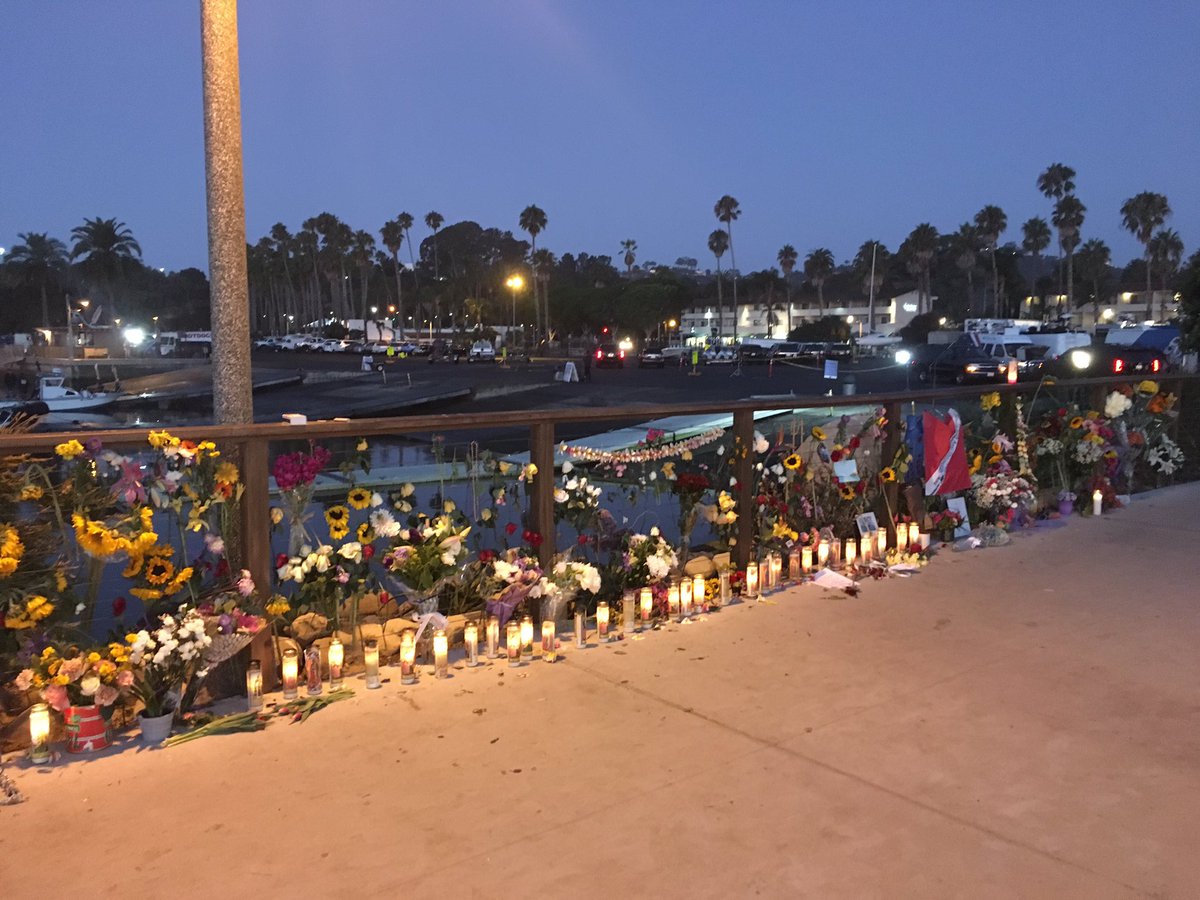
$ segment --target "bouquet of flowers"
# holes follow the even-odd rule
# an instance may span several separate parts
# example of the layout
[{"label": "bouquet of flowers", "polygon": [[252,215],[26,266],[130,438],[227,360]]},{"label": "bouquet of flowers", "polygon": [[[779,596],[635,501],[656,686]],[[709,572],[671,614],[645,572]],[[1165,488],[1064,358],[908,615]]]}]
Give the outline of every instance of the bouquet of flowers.
[{"label": "bouquet of flowers", "polygon": [[646,586],[666,579],[674,567],[678,565],[678,558],[672,547],[661,535],[657,526],[651,528],[648,534],[633,534],[628,536],[622,556],[622,566],[626,585],[632,587]]},{"label": "bouquet of flowers", "polygon": [[73,646],[62,648],[52,644],[44,648],[15,679],[15,686],[20,690],[38,689],[46,703],[61,713],[69,707],[94,705],[107,708],[117,701],[122,691],[133,683],[128,647],[120,643],[113,643],[105,647],[84,648]]},{"label": "bouquet of flowers", "polygon": [[949,541],[953,539],[954,531],[963,524],[962,515],[954,510],[946,509],[934,512],[929,516],[931,531],[938,533],[943,541]]},{"label": "bouquet of flowers", "polygon": [[983,514],[998,524],[1009,524],[1017,511],[1031,512],[1036,504],[1035,487],[1028,479],[1014,472],[1007,464],[1002,463],[991,468],[987,474],[973,476],[973,498],[976,505]]},{"label": "bouquet of flowers", "polygon": [[296,554],[307,538],[304,522],[307,516],[306,509],[311,501],[315,479],[332,459],[332,452],[318,445],[310,444],[309,452],[299,451],[277,457],[274,463],[272,472],[284,503],[287,507],[290,524],[289,553]]},{"label": "bouquet of flowers", "polygon": [[522,553],[514,547],[499,555],[486,551],[481,556],[483,571],[479,589],[486,598],[486,608],[489,615],[498,615],[503,627],[519,605],[527,600],[539,600],[547,591],[548,586],[536,558]]},{"label": "bouquet of flowers", "polygon": [[204,653],[212,643],[204,618],[197,609],[181,606],[175,616],[165,614],[159,617],[159,625],[152,632],[144,629],[134,634],[127,635],[128,659],[134,670],[133,690],[144,705],[143,716],[151,718],[175,712],[188,682],[205,671]]},{"label": "bouquet of flowers", "polygon": [[555,520],[559,521],[564,519],[571,523],[578,531],[582,532],[592,525],[599,508],[602,489],[590,483],[586,475],[574,475],[574,465],[568,461],[562,464],[562,484],[554,490],[555,506]]},{"label": "bouquet of flowers", "polygon": [[1184,455],[1178,444],[1165,434],[1161,434],[1155,446],[1147,454],[1146,460],[1153,470],[1162,475],[1170,476],[1184,463]]},{"label": "bouquet of flowers", "polygon": [[413,527],[400,529],[382,560],[383,564],[409,592],[426,597],[435,591],[442,580],[458,571],[459,561],[467,552],[465,541],[471,527],[456,524],[448,514],[431,519],[421,515]]}]

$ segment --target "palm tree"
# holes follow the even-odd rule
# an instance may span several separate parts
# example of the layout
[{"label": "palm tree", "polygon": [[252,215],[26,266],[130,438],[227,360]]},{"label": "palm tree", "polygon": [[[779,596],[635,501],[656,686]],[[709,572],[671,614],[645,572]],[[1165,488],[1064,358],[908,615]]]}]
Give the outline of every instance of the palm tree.
[{"label": "palm tree", "polygon": [[1177,272],[1182,261],[1184,250],[1184,245],[1178,233],[1172,229],[1160,229],[1151,239],[1149,247],[1151,256],[1161,276],[1163,291],[1168,289],[1170,280]]},{"label": "palm tree", "polygon": [[623,260],[627,269],[627,273],[631,273],[633,265],[636,259],[637,244],[636,240],[631,239],[621,240],[621,246],[624,252]]},{"label": "palm tree", "polygon": [[1093,238],[1084,243],[1078,250],[1078,255],[1080,274],[1091,286],[1091,296],[1094,304],[1095,320],[1099,322],[1102,297],[1102,285],[1107,279],[1111,262],[1110,250],[1103,241]]},{"label": "palm tree", "polygon": [[[1038,176],[1037,183],[1038,190],[1049,200],[1056,204],[1063,197],[1075,193],[1075,170],[1061,163],[1053,163]],[[1057,267],[1057,294],[1062,295],[1062,271],[1061,262],[1062,244],[1060,235],[1056,258]]]},{"label": "palm tree", "polygon": [[1065,194],[1056,202],[1052,221],[1058,232],[1060,246],[1067,256],[1067,296],[1068,310],[1074,306],[1074,283],[1073,254],[1080,241],[1080,233],[1087,209],[1078,198],[1071,194]]},{"label": "palm tree", "polygon": [[[541,308],[538,297],[539,287],[536,264],[533,260],[533,254],[537,252],[536,236],[546,229],[548,220],[545,212],[535,205],[530,205],[523,209],[519,216],[519,227],[531,236],[531,265],[534,284],[535,319],[541,320]],[[546,330],[549,331],[548,312],[548,302],[546,312]]]},{"label": "palm tree", "polygon": [[66,248],[62,242],[46,233],[18,233],[21,243],[11,248],[5,263],[18,269],[24,282],[39,287],[42,309],[42,327],[49,328],[49,312],[48,285],[60,286],[59,275],[68,263]]},{"label": "palm tree", "polygon": [[723,339],[724,333],[722,275],[721,274],[721,258],[729,247],[729,238],[725,231],[718,229],[710,233],[707,244],[709,249],[713,254],[716,260],[717,271],[718,309],[718,336]]},{"label": "palm tree", "polygon": [[116,313],[112,285],[122,277],[130,260],[141,257],[141,248],[128,227],[114,218],[104,219],[98,217],[93,219],[85,219],[83,225],[73,228],[71,234],[74,242],[70,255],[72,260],[83,257],[83,268],[103,286],[108,297],[112,316]]},{"label": "palm tree", "polygon": [[381,239],[392,257],[397,295],[397,314],[400,324],[400,335],[403,340],[406,318],[405,320],[401,276],[401,265],[398,259],[399,252],[403,245],[404,233],[398,218],[384,223],[380,231]]},{"label": "palm tree", "polygon": [[863,293],[869,297],[868,322],[868,331],[873,333],[875,321],[875,296],[883,282],[887,259],[889,255],[885,246],[878,241],[868,240],[861,245],[852,264],[856,275],[861,279]]},{"label": "palm tree", "polygon": [[553,253],[544,247],[537,250],[531,257],[545,302],[546,307],[545,314],[545,324],[547,341],[550,337],[550,326],[548,308],[548,290],[550,278],[557,261]]},{"label": "palm tree", "polygon": [[836,267],[834,256],[828,248],[817,248],[806,256],[803,269],[806,280],[816,288],[818,295],[819,312],[822,318],[826,313],[826,307],[823,295],[823,284],[833,273]]},{"label": "palm tree", "polygon": [[738,283],[738,275],[732,235],[732,222],[740,217],[741,212],[737,200],[729,195],[723,195],[714,206],[714,213],[718,220],[726,225],[728,237],[728,248],[731,258],[730,268],[733,274],[733,307],[734,311],[733,332],[733,340],[737,341],[738,299],[737,295]]},{"label": "palm tree", "polygon": [[1153,311],[1149,305],[1152,301],[1152,257],[1150,243],[1155,230],[1161,227],[1172,213],[1166,196],[1155,192],[1142,192],[1126,200],[1120,209],[1123,227],[1130,231],[1143,246],[1146,265],[1146,299],[1148,312],[1153,316]]},{"label": "palm tree", "polygon": [[976,263],[979,238],[974,226],[970,223],[963,223],[954,235],[955,261],[956,265],[966,276],[968,285],[966,309],[969,314],[972,310],[974,297],[973,278]]},{"label": "palm tree", "polygon": [[976,215],[974,221],[979,237],[986,245],[990,255],[993,272],[993,312],[996,317],[1000,316],[1001,311],[999,291],[999,278],[996,260],[996,250],[999,239],[1007,227],[1007,216],[1000,207],[993,205],[986,205]]},{"label": "palm tree", "polygon": [[784,276],[787,307],[787,335],[789,338],[792,330],[792,294],[791,276],[799,257],[794,245],[786,244],[778,252],[777,259]]},{"label": "palm tree", "polygon": [[375,242],[373,236],[368,232],[360,230],[353,233],[351,256],[355,266],[358,270],[360,283],[360,301],[361,317],[363,321],[364,339],[366,336],[366,324],[368,317],[368,296],[369,280],[374,264]]},{"label": "palm tree", "polygon": [[435,273],[435,281],[440,281],[438,250],[437,238],[439,230],[444,222],[444,217],[439,213],[435,211],[431,211],[425,215],[424,221],[427,226],[433,233],[433,242]]},{"label": "palm tree", "polygon": [[1031,294],[1036,295],[1037,281],[1036,271],[1040,271],[1040,264],[1041,254],[1049,245],[1051,238],[1051,231],[1048,223],[1040,217],[1032,217],[1022,224],[1022,232],[1023,236],[1022,245],[1023,250],[1034,257],[1036,270],[1033,279]]},{"label": "palm tree", "polygon": [[910,252],[918,265],[920,279],[918,283],[919,291],[918,310],[923,313],[931,311],[932,305],[931,278],[931,267],[936,256],[939,237],[936,227],[929,223],[921,223],[912,230],[907,239]]}]

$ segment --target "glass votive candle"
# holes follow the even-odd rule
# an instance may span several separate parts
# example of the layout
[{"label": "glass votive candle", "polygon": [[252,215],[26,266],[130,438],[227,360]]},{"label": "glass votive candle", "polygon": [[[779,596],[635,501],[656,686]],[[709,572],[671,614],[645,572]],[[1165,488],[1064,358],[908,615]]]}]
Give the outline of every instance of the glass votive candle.
[{"label": "glass votive candle", "polygon": [[829,561],[830,549],[830,544],[828,539],[823,538],[819,540],[817,548],[817,564],[818,568],[825,568]]},{"label": "glass votive candle", "polygon": [[813,566],[813,551],[811,546],[804,546],[801,550],[801,571],[805,574],[811,573]]},{"label": "glass votive candle", "polygon": [[298,673],[299,659],[297,649],[289,647],[283,651],[281,664],[283,691],[283,699],[294,699],[298,697]]},{"label": "glass votive candle", "polygon": [[845,565],[848,567],[853,567],[857,560],[857,543],[853,538],[845,540]]},{"label": "glass votive candle", "polygon": [[609,618],[610,612],[608,604],[604,601],[600,601],[597,605],[597,610],[596,614],[597,622],[597,632],[599,641],[607,641],[610,639],[609,632]]},{"label": "glass votive candle", "polygon": [[466,657],[466,665],[469,667],[475,667],[479,665],[478,652],[478,627],[475,621],[467,621],[464,626],[464,646]]},{"label": "glass votive candle", "polygon": [[679,583],[673,581],[668,587],[668,613],[671,619],[677,619],[680,611],[681,595],[680,587]]},{"label": "glass votive candle", "polygon": [[574,630],[575,646],[580,649],[586,647],[587,630],[586,625],[586,610],[582,603],[577,602],[575,607],[574,618]]},{"label": "glass votive candle", "polygon": [[[30,708],[29,719],[30,742],[29,759],[31,763],[38,765],[49,763],[51,759],[51,755],[49,739],[50,733],[50,716],[48,703],[40,702],[35,704]],[[259,699],[259,708],[261,708],[261,672],[260,670]]]},{"label": "glass votive candle", "polygon": [[915,522],[908,523],[908,541],[909,547],[916,550],[921,544],[919,524]]},{"label": "glass votive candle", "polygon": [[909,538],[909,531],[907,527],[903,522],[896,525],[896,541],[897,549],[901,552],[906,552],[908,548]]},{"label": "glass votive candle", "polygon": [[433,636],[434,668],[435,678],[443,679],[448,677],[448,638],[444,630],[438,629]]},{"label": "glass votive candle", "polygon": [[880,559],[885,559],[888,547],[888,535],[886,529],[882,528],[877,530],[876,541],[877,554]]},{"label": "glass votive candle", "polygon": [[251,660],[247,669],[246,678],[247,704],[247,710],[253,712],[263,709],[264,704],[263,695],[263,678],[260,660]]},{"label": "glass votive candle", "polygon": [[364,663],[366,688],[371,689],[378,689],[382,686],[379,669],[379,653],[378,642],[372,639],[364,642]]},{"label": "glass votive candle", "polygon": [[343,686],[344,645],[336,636],[331,639],[328,650],[328,661],[330,677],[330,691],[339,690]]},{"label": "glass votive candle", "polygon": [[693,584],[691,578],[684,578],[679,586],[680,604],[679,612],[680,620],[687,618],[691,615],[693,603]]},{"label": "glass votive candle", "polygon": [[401,635],[400,654],[401,683],[405,685],[416,684],[417,678],[415,664],[415,631],[411,629],[405,629]]},{"label": "glass votive candle", "polygon": [[553,620],[547,619],[542,622],[541,635],[543,661],[551,663],[555,662],[557,658],[557,649],[556,626]]},{"label": "glass votive candle", "polygon": [[516,667],[520,665],[521,661],[521,650],[522,646],[520,625],[517,621],[510,620],[507,625],[506,630],[506,647],[508,663],[509,667]]},{"label": "glass votive candle", "polygon": [[794,582],[800,580],[802,573],[802,552],[800,547],[794,547],[789,551],[788,560],[788,579]]},{"label": "glass votive candle", "polygon": [[721,570],[718,575],[719,591],[718,601],[721,606],[726,605],[730,603],[732,599],[732,591],[730,573],[728,570]]},{"label": "glass votive candle", "polygon": [[861,561],[865,563],[871,559],[873,554],[873,542],[870,534],[862,536],[859,540],[858,550]]},{"label": "glass votive candle", "polygon": [[640,592],[639,601],[641,630],[648,630],[651,626],[651,620],[653,604],[653,594],[651,588],[647,587],[643,587]]},{"label": "glass votive candle", "polygon": [[493,615],[488,618],[486,626],[487,654],[488,658],[494,659],[500,657],[500,622],[499,617]]},{"label": "glass votive candle", "polygon": [[704,576],[697,574],[693,576],[692,597],[693,607],[698,610],[703,609],[706,599],[706,589]]},{"label": "glass votive candle", "polygon": [[773,552],[769,559],[771,590],[779,590],[782,579],[782,555],[777,552]]},{"label": "glass votive candle", "polygon": [[760,592],[759,583],[759,565],[757,561],[751,560],[747,565],[745,578],[746,592],[747,599],[753,599],[758,597]]},{"label": "glass votive candle", "polygon": [[638,619],[637,610],[638,596],[636,590],[630,589],[623,592],[622,599],[622,620],[624,633],[633,633],[637,628],[637,623]]},{"label": "glass votive candle", "polygon": [[321,669],[320,649],[313,644],[305,652],[305,663],[306,691],[309,696],[317,696],[323,692],[323,679]]},{"label": "glass votive candle", "polygon": [[533,654],[533,646],[534,626],[531,616],[527,615],[522,618],[520,625],[520,631],[521,653],[522,657],[532,658]]}]

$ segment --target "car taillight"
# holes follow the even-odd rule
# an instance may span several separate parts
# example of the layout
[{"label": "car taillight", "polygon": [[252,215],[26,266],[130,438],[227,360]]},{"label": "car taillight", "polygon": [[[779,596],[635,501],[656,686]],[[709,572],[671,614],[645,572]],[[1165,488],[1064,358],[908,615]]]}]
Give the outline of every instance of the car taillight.
[{"label": "car taillight", "polygon": [[597,350],[596,353],[596,359],[598,360],[602,360],[603,358],[603,351],[601,350]]},{"label": "car taillight", "polygon": [[624,350],[620,350],[618,356],[619,354],[619,358],[624,359],[625,355],[625,351]]},{"label": "car taillight", "polygon": [[1161,368],[1161,362],[1158,358],[1154,358],[1151,363],[1151,371],[1155,373],[1159,372]]},{"label": "car taillight", "polygon": [[1125,363],[1123,359],[1119,358],[1115,358],[1113,362],[1113,369],[1114,373],[1119,374],[1123,372],[1125,367]]}]

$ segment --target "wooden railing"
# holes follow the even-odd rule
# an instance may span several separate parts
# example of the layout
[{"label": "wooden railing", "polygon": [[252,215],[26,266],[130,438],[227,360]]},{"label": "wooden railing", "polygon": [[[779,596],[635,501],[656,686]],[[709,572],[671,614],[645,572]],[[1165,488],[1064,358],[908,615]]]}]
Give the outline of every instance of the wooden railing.
[{"label": "wooden railing", "polygon": [[[733,414],[732,432],[740,447],[752,447],[755,411],[806,409],[831,409],[868,404],[883,407],[890,423],[882,457],[889,460],[901,446],[900,422],[904,405],[974,399],[987,392],[1030,394],[1048,389],[1089,392],[1092,405],[1102,406],[1103,396],[1117,385],[1129,385],[1132,379],[1107,377],[1052,382],[985,385],[887,393],[832,396],[792,396],[776,399],[639,405],[582,409],[545,409],[316,421],[301,425],[278,423],[185,427],[180,434],[188,439],[216,441],[227,453],[235,447],[244,485],[236,545],[239,565],[250,570],[257,585],[271,585],[273,577],[268,487],[270,442],[457,431],[485,428],[520,427],[529,428],[531,459],[538,471],[531,483],[530,527],[544,537],[538,551],[544,566],[555,556],[554,500],[556,425],[570,423],[629,421],[680,415]],[[101,441],[105,446],[145,446],[150,429],[141,428],[77,433],[0,433],[0,455],[52,453],[55,445],[70,438]],[[736,498],[739,511],[753,506],[753,453],[735,455]],[[738,538],[734,559],[739,566],[744,566],[753,543],[753,516],[738,517]],[[1200,376],[1172,374],[1156,380],[1178,395]]]}]

